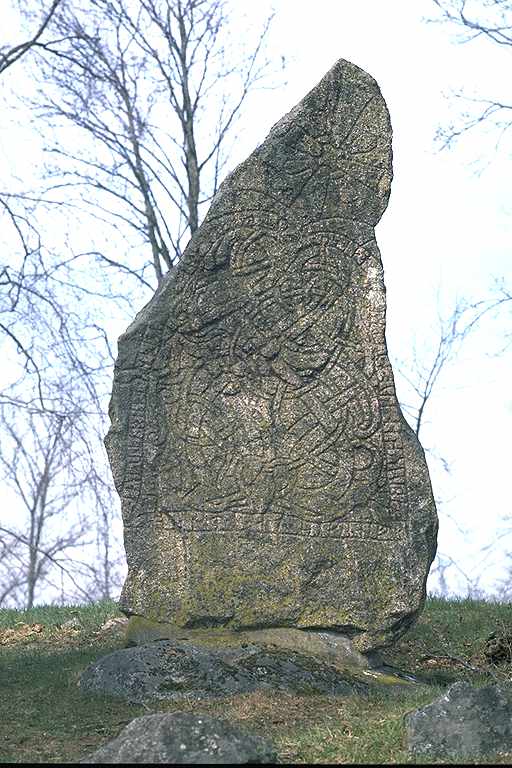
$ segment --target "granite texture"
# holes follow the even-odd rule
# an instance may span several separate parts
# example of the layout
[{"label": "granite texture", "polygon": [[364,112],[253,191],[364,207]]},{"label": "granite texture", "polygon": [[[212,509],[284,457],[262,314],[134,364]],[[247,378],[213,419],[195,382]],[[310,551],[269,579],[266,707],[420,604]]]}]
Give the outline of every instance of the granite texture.
[{"label": "granite texture", "polygon": [[[367,693],[368,684],[325,662],[300,652],[249,644],[239,647],[220,649],[205,648],[182,641],[162,641],[119,650],[101,658],[82,673],[79,684],[82,694],[107,695],[138,703],[154,700],[205,699],[230,696],[257,691],[285,691],[297,694],[347,695]],[[375,680],[369,677],[369,684]]]},{"label": "granite texture", "polygon": [[127,725],[117,738],[100,748],[80,763],[93,764],[137,763],[158,764],[258,764],[267,763],[276,764],[277,754],[272,745],[265,740],[225,721],[203,714],[181,713],[153,714],[137,718]]},{"label": "granite texture", "polygon": [[306,97],[274,126],[264,143],[226,178],[182,259],[120,339],[110,411],[112,424],[106,442],[116,485],[122,501],[128,573],[120,604],[125,613],[186,628],[225,628],[231,630],[284,627],[333,630],[349,638],[355,649],[364,653],[391,644],[412,624],[424,605],[426,577],[436,549],[437,518],[423,450],[399,409],[385,341],[385,286],[374,229],[387,205],[392,175],[391,128],[387,108],[374,78],[352,64],[341,59]]},{"label": "granite texture", "polygon": [[501,753],[512,755],[512,683],[503,683],[477,688],[465,682],[460,682],[451,686],[443,696],[429,705],[406,715],[405,719],[407,748],[416,758],[441,759],[475,759],[495,756]]}]

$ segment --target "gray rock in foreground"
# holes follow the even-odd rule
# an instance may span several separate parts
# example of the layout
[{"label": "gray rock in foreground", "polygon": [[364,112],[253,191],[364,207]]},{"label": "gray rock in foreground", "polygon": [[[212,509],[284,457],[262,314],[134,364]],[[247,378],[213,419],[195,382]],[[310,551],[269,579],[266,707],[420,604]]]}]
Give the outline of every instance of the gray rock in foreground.
[{"label": "gray rock in foreground", "polygon": [[91,764],[128,763],[209,764],[221,764],[276,763],[276,754],[274,748],[262,738],[247,732],[222,720],[205,715],[196,715],[189,713],[147,715],[136,719],[126,726],[117,738],[102,747],[81,762]]},{"label": "gray rock in foreground", "polygon": [[477,689],[465,682],[460,682],[451,686],[445,695],[431,704],[408,714],[405,718],[407,744],[409,751],[417,757],[434,758],[476,758],[503,753],[512,752],[512,684],[498,684]]},{"label": "gray rock in foreground", "polygon": [[368,688],[365,684],[352,680],[336,668],[304,655],[287,650],[262,648],[256,645],[222,651],[199,648],[189,644],[163,641],[117,651],[100,659],[85,670],[80,679],[80,689],[85,693],[115,696],[134,702],[141,702],[152,699],[175,700],[186,698],[204,698],[233,695],[258,690],[278,690],[299,693],[311,693],[346,695],[365,692]]}]

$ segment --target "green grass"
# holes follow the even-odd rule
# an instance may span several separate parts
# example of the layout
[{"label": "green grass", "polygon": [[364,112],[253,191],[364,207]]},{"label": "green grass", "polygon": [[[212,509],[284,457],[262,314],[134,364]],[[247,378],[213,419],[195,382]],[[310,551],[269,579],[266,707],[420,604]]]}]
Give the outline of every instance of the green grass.
[{"label": "green grass", "polygon": [[[120,616],[114,603],[100,603],[92,606],[42,607],[26,612],[0,610],[0,762],[76,762],[119,733],[130,720],[148,712],[185,710],[206,712],[240,724],[273,740],[284,763],[412,763],[404,748],[403,716],[406,712],[431,701],[455,680],[467,680],[478,685],[512,677],[512,664],[490,665],[484,654],[485,642],[492,632],[512,632],[512,605],[478,601],[430,599],[419,621],[397,646],[385,654],[386,662],[416,675],[423,684],[418,686],[376,688],[367,696],[342,697],[259,692],[209,702],[149,703],[145,706],[133,705],[102,697],[87,697],[81,694],[77,685],[81,671],[94,660],[123,646],[123,627],[111,623],[105,627],[105,621]],[[79,620],[76,626],[61,626],[71,619]],[[510,755],[500,758],[504,764],[510,763]]]},{"label": "green grass", "polygon": [[78,616],[85,627],[92,629],[96,628],[109,618],[116,616],[121,616],[114,601],[103,601],[92,605],[48,606],[38,606],[26,611],[20,611],[16,609],[0,609],[0,629],[13,627],[18,623],[35,624],[39,623],[49,627],[59,626],[66,621]]}]

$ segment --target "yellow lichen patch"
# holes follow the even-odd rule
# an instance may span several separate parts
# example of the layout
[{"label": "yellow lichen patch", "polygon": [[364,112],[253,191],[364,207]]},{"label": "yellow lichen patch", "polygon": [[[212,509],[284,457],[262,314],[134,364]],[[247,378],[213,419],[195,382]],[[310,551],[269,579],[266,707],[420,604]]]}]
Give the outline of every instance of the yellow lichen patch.
[{"label": "yellow lichen patch", "polygon": [[153,641],[165,639],[185,642],[214,649],[236,648],[254,643],[259,646],[280,648],[308,655],[341,669],[364,669],[368,667],[368,659],[352,648],[351,641],[346,637],[318,632],[308,632],[293,628],[275,628],[239,631],[233,631],[215,628],[186,630],[169,624],[156,622],[140,616],[131,616],[126,631],[126,641],[131,644],[142,644]]},{"label": "yellow lichen patch", "polygon": [[393,673],[367,669],[362,671],[362,673],[365,677],[369,678],[378,683],[386,685],[414,685],[414,680]]}]

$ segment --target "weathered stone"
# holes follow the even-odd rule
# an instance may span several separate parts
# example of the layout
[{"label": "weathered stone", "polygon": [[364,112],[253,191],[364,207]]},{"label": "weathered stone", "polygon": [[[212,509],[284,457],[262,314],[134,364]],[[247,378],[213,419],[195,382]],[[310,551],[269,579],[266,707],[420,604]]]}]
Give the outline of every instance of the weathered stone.
[{"label": "weathered stone", "polygon": [[289,691],[297,694],[310,693],[344,695],[367,692],[368,686],[362,678],[358,679],[331,665],[299,652],[251,644],[221,649],[202,647],[186,642],[162,641],[116,651],[100,659],[85,670],[80,679],[80,688],[83,693],[115,696],[134,702],[142,702],[154,699],[175,700],[192,697],[197,699],[229,696],[259,690]]},{"label": "weathered stone", "polygon": [[429,705],[406,715],[405,720],[407,744],[409,751],[418,757],[438,759],[445,758],[476,758],[495,755],[499,753],[512,753],[512,684],[506,683],[476,688],[465,682],[460,682],[451,686],[443,696]]},{"label": "weathered stone", "polygon": [[102,747],[81,763],[100,764],[126,763],[173,764],[245,764],[276,763],[277,757],[275,749],[265,740],[225,721],[211,717],[205,714],[174,713],[147,715],[134,720],[126,726],[117,738]]},{"label": "weathered stone", "polygon": [[292,628],[279,628],[258,630],[234,631],[214,629],[210,628],[186,630],[178,628],[174,625],[150,621],[138,616],[132,616],[129,621],[125,637],[128,644],[142,645],[153,641],[168,639],[173,642],[185,642],[201,647],[209,648],[234,649],[246,645],[257,645],[262,647],[279,648],[293,650],[329,663],[340,669],[355,668],[367,669],[382,666],[382,661],[378,653],[370,654],[362,654],[353,648],[351,641],[346,637],[337,633],[325,631],[303,630]]},{"label": "weathered stone", "polygon": [[184,628],[223,627],[233,630],[279,627],[329,629],[348,636],[362,653],[392,643],[414,621],[424,603],[426,578],[435,551],[437,519],[423,450],[400,412],[385,343],[385,287],[374,229],[387,205],[391,179],[391,130],[386,105],[373,78],[342,59],[288,115],[275,125],[265,142],[225,180],[183,257],[119,341],[107,445],[117,488],[121,496],[129,571],[120,602],[124,612]]}]

